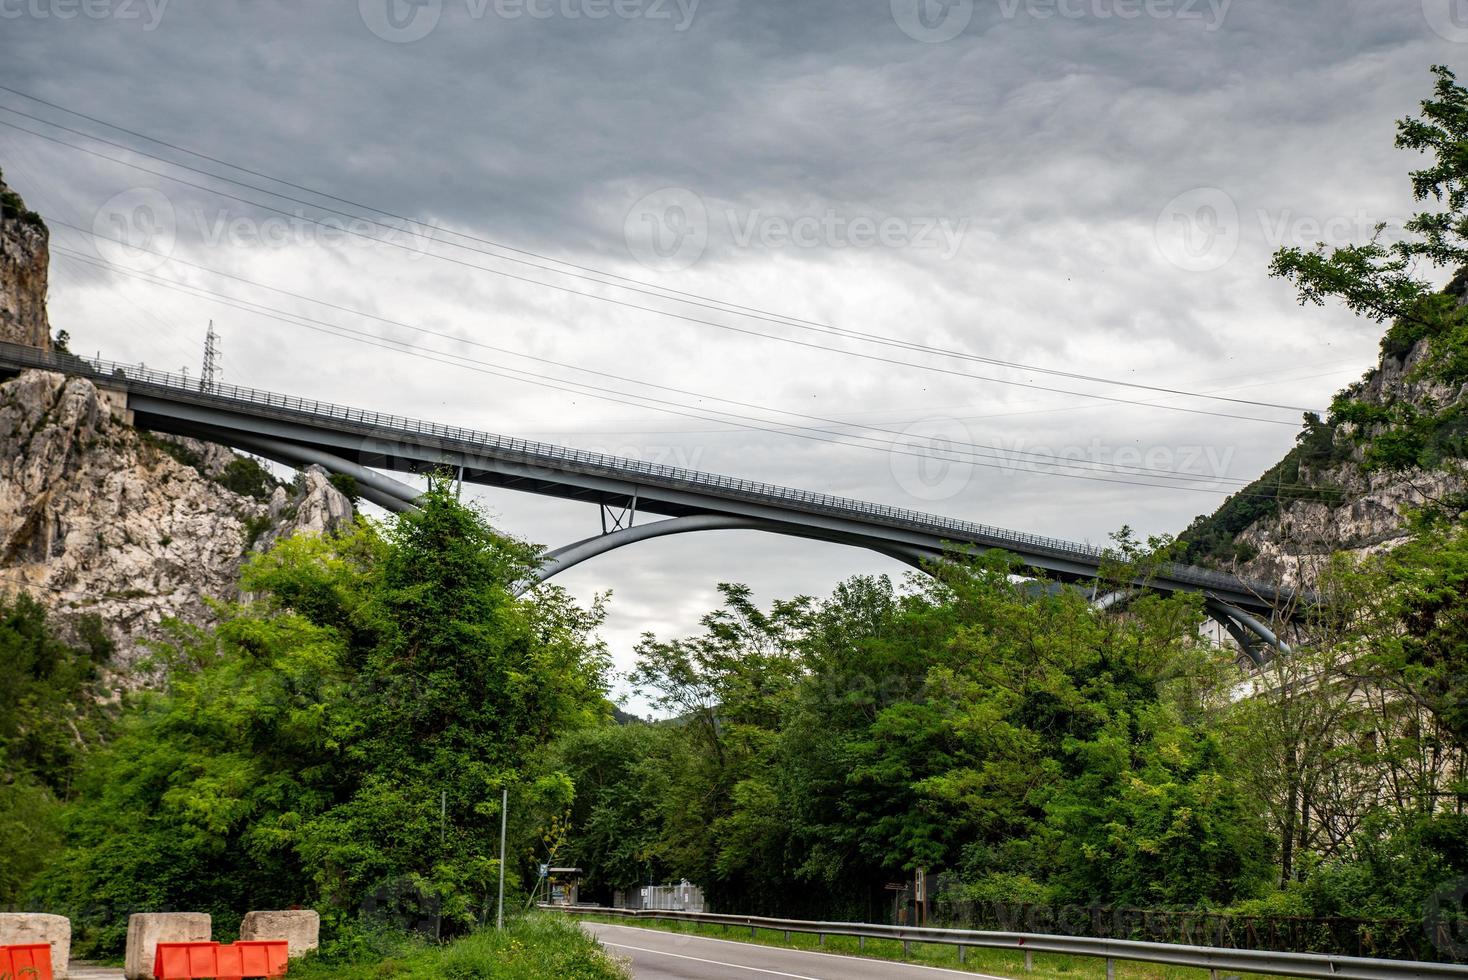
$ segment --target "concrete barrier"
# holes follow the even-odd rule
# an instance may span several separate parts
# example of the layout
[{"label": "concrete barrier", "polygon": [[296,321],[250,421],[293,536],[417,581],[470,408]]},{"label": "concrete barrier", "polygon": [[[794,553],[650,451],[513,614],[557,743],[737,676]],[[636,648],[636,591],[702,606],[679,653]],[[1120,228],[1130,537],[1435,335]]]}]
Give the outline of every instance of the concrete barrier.
[{"label": "concrete barrier", "polygon": [[53,980],[66,980],[71,941],[71,925],[68,918],[56,915],[21,913],[0,913],[0,945],[24,945],[45,943],[50,945]]},{"label": "concrete barrier", "polygon": [[290,958],[296,958],[318,948],[319,942],[320,918],[315,910],[285,910],[281,911],[249,911],[241,922],[239,938],[243,941],[274,940],[287,940]]},{"label": "concrete barrier", "polygon": [[127,935],[124,973],[127,980],[153,980],[153,970],[157,945],[161,942],[202,942],[211,940],[212,924],[210,915],[206,913],[137,913],[130,916]]}]

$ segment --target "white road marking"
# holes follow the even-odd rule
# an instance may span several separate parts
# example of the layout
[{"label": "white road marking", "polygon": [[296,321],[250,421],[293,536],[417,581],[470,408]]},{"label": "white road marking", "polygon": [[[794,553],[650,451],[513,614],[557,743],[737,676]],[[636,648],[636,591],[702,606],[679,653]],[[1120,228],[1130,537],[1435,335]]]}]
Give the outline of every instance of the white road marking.
[{"label": "white road marking", "polygon": [[792,980],[822,980],[822,978],[811,977],[761,968],[691,956],[682,954],[612,942],[603,939],[601,944],[618,949],[626,949],[659,955],[678,958],[706,964],[740,969],[772,976],[788,978]]},{"label": "white road marking", "polygon": [[[639,926],[629,926],[613,923],[585,923],[602,927],[654,933],[692,940],[736,945],[747,948],[754,947],[815,956],[855,959],[871,962],[885,962],[916,970],[923,970],[979,980],[1012,980],[1008,978],[962,970],[958,970],[871,957],[825,951],[771,946],[753,941],[722,939],[689,933],[684,933]],[[1000,948],[996,947],[970,947],[975,948]],[[1011,951],[1024,951],[1017,948]]]}]

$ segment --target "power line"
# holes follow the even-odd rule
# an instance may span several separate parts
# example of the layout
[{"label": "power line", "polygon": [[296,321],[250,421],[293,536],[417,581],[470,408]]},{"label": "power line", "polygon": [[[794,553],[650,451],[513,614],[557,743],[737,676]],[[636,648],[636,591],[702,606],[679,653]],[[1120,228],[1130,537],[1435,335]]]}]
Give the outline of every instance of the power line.
[{"label": "power line", "polygon": [[[854,330],[724,301],[700,294],[673,289],[461,232],[449,231],[457,237],[643,287],[663,291],[655,294],[641,287],[633,290],[670,299],[662,293],[685,297],[695,305],[713,309],[724,307],[753,315],[758,319],[808,328],[885,345],[1063,377],[1156,392],[1242,404],[1304,412],[1310,408],[1214,395],[1048,368],[912,342],[892,336]],[[422,224],[417,219],[343,197],[196,151],[80,112],[0,84],[1,90],[108,128],[216,164],[333,201],[412,224]],[[193,172],[345,217],[354,217],[388,229],[435,241],[433,237],[299,199],[181,163],[5,106],[4,110],[89,139]],[[582,279],[586,277],[530,263],[521,263],[546,271]],[[520,260],[479,249],[467,249],[509,261]],[[455,247],[468,248],[457,243],[444,242]],[[617,285],[591,279],[605,285]]]},{"label": "power line", "polygon": [[[376,341],[381,341],[414,349],[425,349],[435,354],[462,359],[471,363],[483,364],[541,379],[549,377],[532,372],[524,372],[502,365],[494,365],[461,355],[428,349],[389,338],[383,338],[350,328],[224,294],[199,286],[170,279],[151,273],[141,274],[118,269],[113,265],[113,271],[167,288],[174,288],[189,295],[221,301],[236,308],[267,315],[276,314],[273,318],[289,317],[294,319],[283,321],[299,325],[294,321],[302,320],[336,330],[343,330]],[[905,438],[908,434],[900,431],[868,426],[735,400],[595,370],[473,341],[459,341],[464,343],[513,356],[627,383],[697,398],[722,402],[759,411],[786,415],[830,424],[845,428],[863,428]],[[1120,470],[1111,470],[1112,465],[1090,460],[1059,460],[1042,454],[1024,450],[1008,450],[998,446],[976,446],[968,444],[969,449],[990,449],[1000,453],[1034,457],[1049,465],[1066,465],[1076,467],[1104,468],[1108,472],[1118,472],[1128,475],[1144,475],[1149,471],[1165,478],[1203,482],[1211,484],[1226,483],[1244,484],[1248,481],[1222,477],[1214,477],[1138,465]],[[276,288],[262,285],[261,288],[281,292],[287,295],[425,334],[454,341],[459,340],[452,335],[381,317]],[[616,391],[562,378],[549,379],[592,389],[587,394],[596,391],[615,394],[682,408],[692,407],[641,394]],[[798,425],[794,428],[874,442],[883,448],[892,447],[895,443],[855,433]],[[703,409],[743,421],[768,421],[715,409]],[[57,251],[83,261],[94,261],[80,254],[58,246]],[[1005,456],[979,455],[978,458],[1008,460]],[[637,405],[658,410],[656,405]],[[237,280],[242,277],[228,276]]]},{"label": "power line", "polygon": [[[417,224],[424,223],[417,219],[340,196],[234,163],[118,125],[15,89],[0,85],[0,90],[134,137],[213,163],[298,190],[397,220]],[[669,294],[715,303],[728,308],[774,318],[777,322],[800,323],[830,328],[830,325],[773,312],[756,307],[745,306],[615,273],[463,232],[441,229],[452,235],[485,245],[524,255]],[[53,123],[42,118],[6,109],[17,114],[44,122],[61,129],[181,167],[186,166],[164,158],[143,154],[135,149]],[[193,168],[185,168],[233,183],[240,183],[229,178]],[[292,201],[296,199],[261,189],[266,193]],[[463,247],[451,242],[444,242],[455,247]],[[312,202],[309,206],[322,207]]]},{"label": "power line", "polygon": [[[259,316],[385,350],[467,370],[640,408],[646,408],[683,417],[727,424],[730,418],[756,423],[745,428],[835,445],[926,459],[944,459],[931,454],[908,451],[870,437],[852,436],[879,445],[861,445],[823,437],[831,433],[806,426],[771,427],[765,420],[713,409],[702,410],[715,415],[701,414],[687,405],[559,378],[552,378],[467,357],[428,349],[402,341],[376,337],[343,326],[268,307],[146,274],[114,269],[121,274],[135,277],[200,298],[210,299]],[[1124,485],[1218,493],[1216,488],[1113,479],[1081,473],[1035,471],[1040,474]],[[1165,479],[1223,482],[1201,474],[1161,475]],[[1010,470],[1018,467],[958,459],[983,468]],[[1046,460],[1047,465],[1072,466],[1093,461]],[[65,250],[77,258],[98,265],[111,265]],[[1147,475],[1110,471],[1119,475]],[[994,459],[1002,457],[981,456],[977,459]],[[1272,496],[1256,492],[1249,495]]]},{"label": "power line", "polygon": [[[813,343],[664,310],[514,274],[420,249],[344,227],[345,233],[377,243],[422,254],[471,269],[631,309],[783,343],[952,376],[1124,404],[1247,421],[1293,426],[1298,423],[1140,401],[975,374]],[[852,339],[916,353],[926,353],[1091,382],[1168,394],[1293,411],[1311,411],[1297,406],[1228,397],[1081,374],[929,346],[880,335],[764,315],[738,314],[845,339]],[[129,168],[280,215],[324,226],[322,220],[280,209],[123,160],[0,119],[0,124],[54,143]],[[353,217],[391,230],[422,238],[421,234],[304,201],[139,151],[2,105],[1,110],[191,172],[346,217]],[[571,275],[560,270],[545,269],[555,274]],[[511,261],[518,260],[470,249]],[[593,280],[615,288],[630,288]]]},{"label": "power line", "polygon": [[[639,386],[684,395],[702,400],[712,400],[762,412],[779,414],[823,423],[843,429],[858,428],[904,438],[910,435],[903,431],[766,406],[638,379],[529,354],[479,341],[464,339],[449,333],[434,330],[270,285],[251,279],[175,258],[180,264],[247,285],[411,331],[553,366]],[[150,273],[159,283],[171,283],[199,291],[220,299],[233,300],[237,298]],[[1016,455],[1046,458],[1044,454],[990,445],[979,447],[969,444],[970,448],[984,448]],[[99,240],[120,243],[115,240],[63,222],[57,225]],[[1246,483],[1239,480],[1221,477],[1208,479],[1200,474],[1186,474],[1187,478],[1207,479],[1211,483]],[[1178,472],[1139,465],[1128,469],[1154,472],[1169,476],[1179,476]],[[271,312],[291,316],[300,315],[243,300]]]}]

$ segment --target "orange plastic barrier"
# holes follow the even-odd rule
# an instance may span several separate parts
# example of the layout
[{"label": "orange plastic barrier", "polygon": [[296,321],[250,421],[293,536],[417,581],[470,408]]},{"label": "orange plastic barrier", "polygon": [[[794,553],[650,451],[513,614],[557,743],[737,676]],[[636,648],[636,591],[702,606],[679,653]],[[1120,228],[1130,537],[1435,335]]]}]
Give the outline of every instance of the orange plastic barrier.
[{"label": "orange plastic barrier", "polygon": [[194,978],[215,978],[219,980],[241,980],[245,977],[273,978],[286,975],[288,960],[288,942],[283,941],[243,941],[230,946],[213,943],[158,943],[153,974],[157,980],[190,980]]},{"label": "orange plastic barrier", "polygon": [[21,945],[0,946],[0,980],[52,980],[51,948],[49,944],[27,944]]}]

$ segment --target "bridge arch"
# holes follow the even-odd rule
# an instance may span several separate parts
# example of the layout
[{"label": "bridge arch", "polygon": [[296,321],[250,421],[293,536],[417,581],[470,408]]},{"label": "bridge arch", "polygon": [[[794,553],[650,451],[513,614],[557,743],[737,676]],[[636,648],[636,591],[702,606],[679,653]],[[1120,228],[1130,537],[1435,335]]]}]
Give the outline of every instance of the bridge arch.
[{"label": "bridge arch", "polygon": [[752,518],[713,514],[697,514],[627,527],[586,538],[548,553],[532,584],[543,582],[589,559],[632,544],[659,537],[710,530],[753,530],[861,547],[880,553],[921,570],[924,562],[933,557],[917,549],[905,549],[898,547],[874,547],[868,542],[847,541],[800,526]]},{"label": "bridge arch", "polygon": [[[753,518],[709,513],[662,519],[639,525],[621,526],[550,551],[534,577],[519,584],[517,596],[588,560],[629,545],[660,537],[713,530],[752,530],[864,548],[929,573],[928,563],[942,556],[923,549],[892,543],[877,544],[868,538],[850,538],[811,526]],[[318,465],[334,473],[342,473],[356,478],[361,496],[397,514],[414,508],[420,493],[412,487],[369,468],[315,448],[253,434],[234,436],[234,445],[293,467]],[[1276,652],[1288,655],[1292,649],[1260,619],[1215,595],[1205,592],[1205,610],[1238,644],[1245,658],[1256,668],[1267,662]],[[1122,607],[1139,592],[1131,587],[1095,597],[1092,604],[1100,611]]]}]

